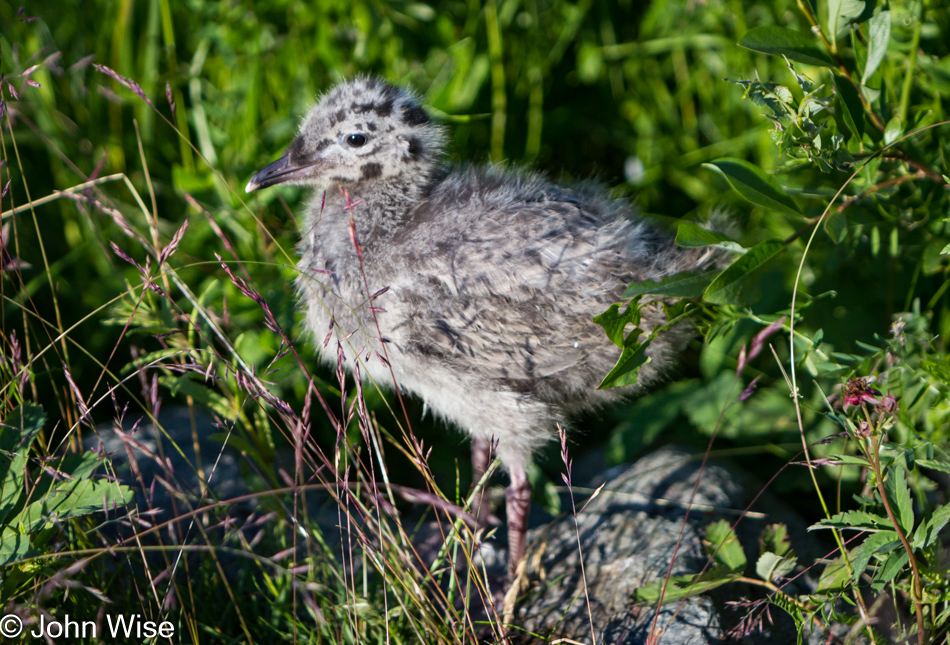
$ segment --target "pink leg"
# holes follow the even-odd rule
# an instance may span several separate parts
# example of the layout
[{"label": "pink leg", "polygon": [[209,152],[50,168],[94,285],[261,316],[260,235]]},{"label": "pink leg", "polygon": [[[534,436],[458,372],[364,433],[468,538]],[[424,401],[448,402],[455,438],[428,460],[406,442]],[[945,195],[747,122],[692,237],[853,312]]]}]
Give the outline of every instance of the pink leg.
[{"label": "pink leg", "polygon": [[[472,485],[475,486],[483,477],[489,465],[490,453],[490,446],[487,440],[480,438],[473,438],[472,449]],[[473,500],[471,511],[472,515],[479,521],[479,525],[483,528],[488,525],[488,512],[482,512],[482,506],[486,496],[487,484],[482,489],[479,495]]]},{"label": "pink leg", "polygon": [[525,556],[525,544],[527,527],[531,498],[531,487],[524,467],[521,463],[514,465],[509,465],[509,471],[511,482],[506,492],[506,505],[508,528],[509,551],[508,556],[508,576],[510,581],[514,581],[514,576],[518,565]]}]

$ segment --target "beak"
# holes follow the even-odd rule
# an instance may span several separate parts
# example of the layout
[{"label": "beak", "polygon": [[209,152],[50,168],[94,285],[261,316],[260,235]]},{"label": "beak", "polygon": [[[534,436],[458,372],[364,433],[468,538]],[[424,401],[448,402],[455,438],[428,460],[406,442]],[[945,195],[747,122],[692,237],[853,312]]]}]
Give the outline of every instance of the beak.
[{"label": "beak", "polygon": [[303,177],[307,175],[316,164],[311,164],[300,166],[292,164],[289,160],[289,154],[285,153],[284,155],[255,174],[246,185],[245,189],[246,193]]}]

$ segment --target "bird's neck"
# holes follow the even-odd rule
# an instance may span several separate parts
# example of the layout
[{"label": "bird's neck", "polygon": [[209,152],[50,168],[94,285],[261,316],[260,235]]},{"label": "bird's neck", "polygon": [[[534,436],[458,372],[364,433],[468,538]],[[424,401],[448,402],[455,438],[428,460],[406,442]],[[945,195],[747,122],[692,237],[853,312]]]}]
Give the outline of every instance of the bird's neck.
[{"label": "bird's neck", "polygon": [[[361,271],[354,245],[353,234],[368,258],[388,258],[392,240],[400,228],[408,225],[416,206],[423,202],[444,173],[434,168],[431,172],[421,172],[414,176],[387,181],[367,182],[342,187],[332,186],[316,191],[309,204],[302,232],[304,236],[302,247],[325,259],[309,258],[312,262],[341,273],[357,272]],[[378,263],[369,260],[368,268]],[[351,220],[355,226],[355,231],[350,230]]]},{"label": "bird's neck", "polygon": [[325,209],[327,215],[336,215],[337,221],[343,220],[348,226],[349,218],[338,215],[352,215],[361,244],[370,247],[386,243],[412,217],[413,209],[427,197],[436,179],[436,171],[415,174],[411,176],[406,175],[384,181],[365,182],[327,189]]}]

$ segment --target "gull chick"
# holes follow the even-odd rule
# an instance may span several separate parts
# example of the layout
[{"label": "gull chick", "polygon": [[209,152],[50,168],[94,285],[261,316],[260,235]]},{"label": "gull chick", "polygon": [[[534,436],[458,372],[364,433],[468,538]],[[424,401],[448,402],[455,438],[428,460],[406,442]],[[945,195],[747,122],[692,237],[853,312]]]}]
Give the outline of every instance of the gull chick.
[{"label": "gull chick", "polygon": [[[397,386],[421,398],[429,409],[473,437],[473,469],[476,482],[487,468],[491,444],[511,480],[506,493],[510,577],[523,556],[531,491],[525,470],[537,449],[557,436],[557,429],[571,414],[635,394],[658,380],[688,339],[689,331],[676,327],[653,340],[635,386],[606,390],[596,389],[620,353],[591,318],[621,300],[626,285],[712,265],[716,259],[706,250],[676,248],[671,237],[647,224],[627,201],[612,199],[599,184],[559,185],[533,173],[490,165],[449,165],[444,162],[445,133],[410,92],[374,78],[359,77],[335,85],[307,114],[298,134],[281,157],[257,173],[247,184],[247,192],[283,183],[304,184],[316,189],[303,216],[298,286],[306,311],[306,327],[320,340],[331,330],[341,340],[350,370],[358,360],[362,377]],[[666,321],[656,305],[644,309],[643,329]],[[322,359],[335,365],[336,352],[325,352]]]}]

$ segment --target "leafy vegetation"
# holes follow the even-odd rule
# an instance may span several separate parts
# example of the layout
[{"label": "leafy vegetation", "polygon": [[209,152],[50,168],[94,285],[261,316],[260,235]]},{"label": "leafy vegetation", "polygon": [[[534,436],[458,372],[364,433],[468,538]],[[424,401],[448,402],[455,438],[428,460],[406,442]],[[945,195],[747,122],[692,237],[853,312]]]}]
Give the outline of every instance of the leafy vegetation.
[{"label": "leafy vegetation", "polygon": [[[565,180],[597,175],[690,247],[716,246],[733,254],[724,270],[629,286],[626,301],[598,318],[622,358],[602,386],[633,382],[654,330],[639,329],[638,305],[657,297],[686,298],[665,307],[671,323],[696,324],[704,337],[685,354],[681,374],[664,387],[599,417],[579,421],[588,443],[605,442],[608,460],[632,461],[660,440],[680,442],[736,460],[807,517],[815,560],[793,551],[783,526],[767,525],[755,563],[738,545],[735,526],[713,523],[705,536],[709,562],[703,574],[659,581],[640,590],[644,603],[673,601],[720,586],[734,590],[736,635],[764,626],[770,607],[791,614],[800,630],[844,641],[860,635],[874,642],[946,642],[950,612],[947,571],[948,471],[950,155],[950,9],[937,0],[655,2],[647,6],[615,0],[372,2],[203,3],[178,0],[67,3],[38,0],[25,9],[1,3],[2,353],[0,387],[1,550],[4,608],[28,619],[41,609],[93,619],[101,598],[115,611],[172,620],[182,641],[475,642],[502,638],[490,582],[479,568],[441,566],[469,560],[477,538],[466,527],[468,472],[455,435],[422,416],[418,401],[401,402],[312,359],[323,339],[301,339],[293,289],[298,188],[259,192],[245,204],[239,187],[289,141],[309,103],[337,78],[368,71],[417,89],[430,111],[451,126],[454,159],[525,163]],[[118,485],[111,455],[87,448],[113,433],[127,449],[140,446],[139,430],[172,405],[214,413],[222,441],[242,453],[255,507],[246,515],[237,500],[216,500],[214,479],[195,496],[159,453],[141,453],[162,472],[160,485],[186,510],[173,520],[154,506],[154,492]],[[538,497],[554,509],[566,457],[554,447],[533,477]],[[436,516],[450,527],[431,567],[408,548],[419,526]],[[322,497],[340,529],[323,529],[307,498]],[[724,208],[732,212],[728,226],[703,227],[704,216]],[[292,466],[277,457],[284,445],[292,448]]]},{"label": "leafy vegetation", "polygon": [[[855,469],[862,485],[850,511],[838,493],[836,514],[831,515],[819,479],[811,472],[811,480],[825,516],[812,529],[830,529],[836,544],[815,592],[796,597],[774,583],[787,579],[799,563],[787,546],[763,536],[763,551],[755,566],[756,580],[744,578],[745,560],[732,529],[723,523],[709,527],[711,569],[675,579],[668,601],[738,580],[769,588],[766,600],[791,614],[801,632],[819,630],[833,634],[835,623],[854,624],[849,637],[865,628],[870,640],[931,642],[947,638],[950,612],[944,604],[950,596],[940,533],[950,520],[942,473],[950,472],[945,424],[931,424],[935,415],[944,421],[948,384],[942,337],[928,333],[935,315],[947,320],[945,307],[935,311],[945,289],[941,285],[922,311],[916,288],[921,275],[940,272],[945,254],[950,190],[943,102],[910,108],[913,91],[943,77],[940,71],[926,80],[915,76],[921,33],[927,26],[917,5],[910,51],[894,52],[892,6],[885,4],[827,2],[827,20],[818,20],[813,5],[799,3],[813,34],[775,26],[755,27],[738,41],[741,47],[784,58],[796,91],[775,81],[747,80],[735,81],[773,124],[771,135],[785,162],[775,172],[788,178],[789,188],[783,188],[758,167],[741,159],[726,158],[708,163],[744,199],[800,228],[785,239],[767,239],[745,249],[701,292],[702,303],[732,307],[731,311],[708,312],[711,338],[743,319],[762,322],[751,310],[737,308],[760,301],[763,270],[808,235],[792,282],[791,304],[779,322],[767,317],[770,331],[788,319],[789,369],[785,384],[793,396],[806,468]],[[801,333],[809,319],[807,294],[801,280],[819,231],[834,245],[825,256],[860,254],[868,227],[871,257],[880,256],[882,228],[887,232],[892,271],[902,262],[916,266],[903,312],[895,315],[888,334],[875,334],[874,345],[854,340],[861,354],[830,352],[822,329]],[[844,431],[810,442],[803,413],[806,397],[797,383],[797,370],[806,371],[825,405],[816,417],[836,422]],[[875,611],[867,602],[866,588],[876,597],[910,605],[915,619],[873,627]],[[739,635],[760,625],[765,601],[754,604],[736,630]],[[642,601],[663,602],[668,583],[664,580],[641,590]],[[622,356],[609,385],[627,383],[636,369]],[[694,223],[678,225],[704,246],[722,245],[722,235],[696,235]],[[735,381],[762,343],[758,338],[751,351],[739,350]],[[792,60],[820,68],[821,85],[796,69]],[[809,217],[789,193],[798,184],[797,192],[820,213]],[[900,64],[896,74],[880,67],[890,49]],[[758,375],[732,403],[750,399]],[[830,456],[812,456],[839,441],[845,444]],[[638,322],[639,294],[625,316]],[[637,293],[665,296],[664,284]],[[838,610],[844,597],[856,612]],[[920,335],[908,340],[908,324]],[[846,544],[844,531],[858,532]]]}]

